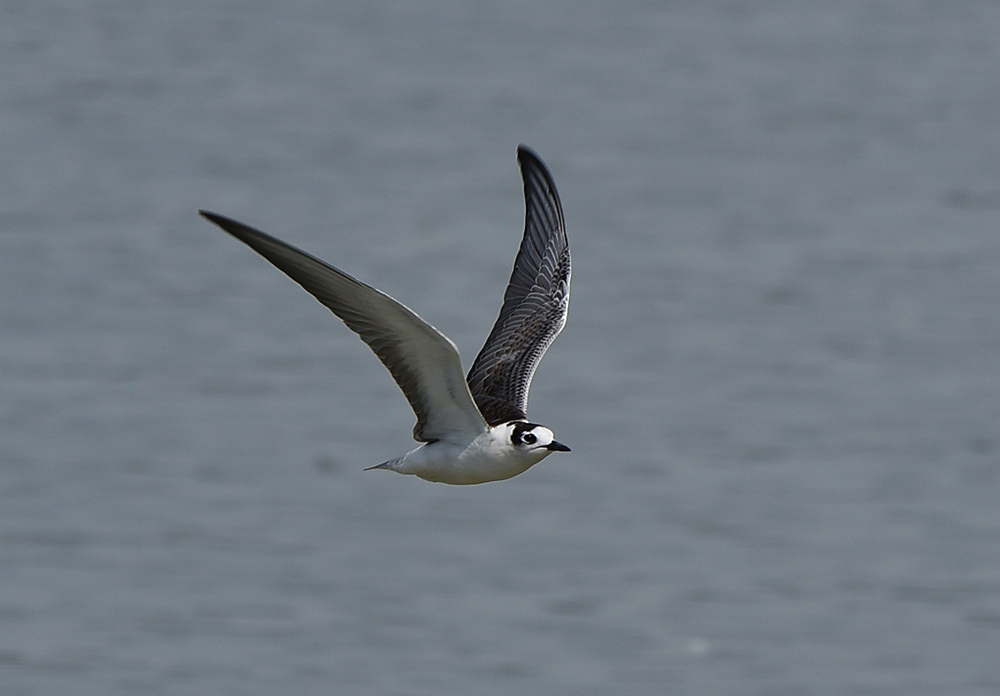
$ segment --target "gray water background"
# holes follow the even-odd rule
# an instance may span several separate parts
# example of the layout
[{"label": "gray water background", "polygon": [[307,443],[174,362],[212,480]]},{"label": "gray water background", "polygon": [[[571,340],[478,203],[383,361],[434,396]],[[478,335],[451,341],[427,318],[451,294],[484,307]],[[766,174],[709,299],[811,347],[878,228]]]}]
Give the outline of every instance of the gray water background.
[{"label": "gray water background", "polygon": [[[142,694],[1000,694],[1000,5],[992,2],[579,2],[55,1],[3,2],[0,17],[0,691],[4,696]],[[388,374],[357,338],[279,272],[194,214],[205,206],[276,233],[401,299],[457,341],[468,365],[492,325],[521,232],[523,209],[514,148],[524,141],[547,161],[561,190],[575,262],[571,320],[535,376],[530,415],[574,448],[507,482],[458,489],[362,468],[408,450],[413,417]]]}]

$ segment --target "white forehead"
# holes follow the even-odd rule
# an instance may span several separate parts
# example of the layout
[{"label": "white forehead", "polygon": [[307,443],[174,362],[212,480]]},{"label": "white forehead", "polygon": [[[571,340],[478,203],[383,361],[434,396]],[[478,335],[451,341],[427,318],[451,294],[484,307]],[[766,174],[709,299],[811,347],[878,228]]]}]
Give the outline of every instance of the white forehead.
[{"label": "white forehead", "polygon": [[524,435],[530,433],[536,438],[536,442],[532,444],[546,445],[554,441],[554,433],[547,427],[540,425],[521,422],[513,422],[509,424],[512,438],[517,437],[516,433],[520,433],[518,438],[523,439]]},{"label": "white forehead", "polygon": [[534,434],[541,440],[545,440],[550,441],[554,439],[554,433],[549,428],[539,425],[534,428],[530,431]]}]

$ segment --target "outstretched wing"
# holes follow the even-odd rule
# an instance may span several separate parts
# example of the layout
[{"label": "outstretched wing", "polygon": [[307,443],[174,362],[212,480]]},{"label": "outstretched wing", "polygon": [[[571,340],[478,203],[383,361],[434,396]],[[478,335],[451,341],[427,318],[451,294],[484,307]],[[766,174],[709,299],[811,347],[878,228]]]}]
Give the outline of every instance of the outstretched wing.
[{"label": "outstretched wing", "polygon": [[518,150],[518,158],[524,183],[525,207],[525,230],[497,321],[468,374],[467,381],[479,411],[490,425],[526,418],[528,394],[532,378],[539,362],[566,322],[570,290],[571,262],[561,203],[552,178],[542,161],[528,148],[521,146]]},{"label": "outstretched wing", "polygon": [[252,248],[295,281],[335,314],[371,348],[390,372],[418,418],[412,434],[417,441],[453,440],[467,442],[485,429],[485,423],[475,405],[463,375],[459,354],[452,341],[409,309],[388,295],[357,280],[336,268],[271,236],[236,221],[205,211],[199,211],[203,216]]}]

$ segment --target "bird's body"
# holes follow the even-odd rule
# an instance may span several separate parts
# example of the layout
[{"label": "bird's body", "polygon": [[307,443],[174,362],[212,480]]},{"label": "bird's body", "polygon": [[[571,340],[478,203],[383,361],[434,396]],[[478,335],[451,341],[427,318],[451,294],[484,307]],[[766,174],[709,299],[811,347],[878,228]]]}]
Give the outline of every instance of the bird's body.
[{"label": "bird's body", "polygon": [[569,451],[548,428],[526,421],[527,398],[532,376],[542,356],[565,324],[569,300],[570,258],[561,205],[551,176],[535,154],[522,146],[518,151],[526,202],[525,232],[497,322],[467,377],[463,376],[459,354],[451,340],[398,301],[330,265],[275,238],[236,221],[201,210],[202,215],[254,249],[329,308],[372,349],[394,377],[418,418],[412,435],[421,445],[409,453],[370,468],[390,470],[442,483],[473,484],[505,479],[518,475],[554,451]]},{"label": "bird's body", "polygon": [[[494,427],[488,427],[467,444],[458,444],[442,441],[422,444],[407,454],[371,468],[376,469],[387,469],[404,474],[412,474],[429,481],[453,484],[474,484],[507,479],[522,473],[554,451],[569,451],[566,447],[554,442],[550,431],[544,429],[550,437],[549,444],[523,450],[511,446],[511,430],[524,422],[515,421]],[[531,424],[536,430],[544,427]]]}]

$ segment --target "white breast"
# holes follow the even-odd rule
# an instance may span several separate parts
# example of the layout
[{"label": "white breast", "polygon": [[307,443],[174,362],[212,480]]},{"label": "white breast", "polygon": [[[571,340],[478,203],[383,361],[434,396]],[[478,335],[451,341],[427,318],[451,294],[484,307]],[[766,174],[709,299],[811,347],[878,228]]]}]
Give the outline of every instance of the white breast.
[{"label": "white breast", "polygon": [[428,481],[458,485],[482,483],[507,479],[522,473],[552,452],[544,449],[526,451],[518,449],[511,445],[506,432],[491,427],[465,447],[442,441],[424,444],[400,458],[386,463],[385,468],[404,474],[411,474]]}]

